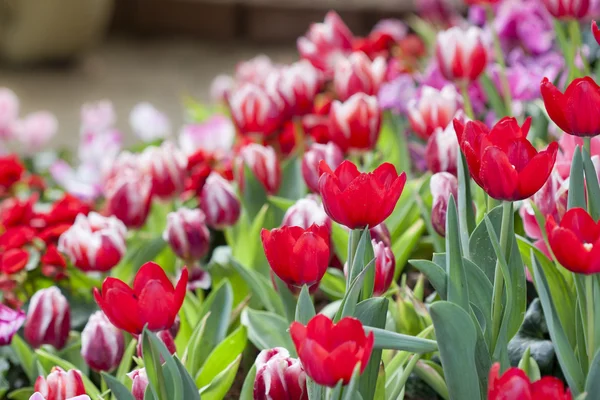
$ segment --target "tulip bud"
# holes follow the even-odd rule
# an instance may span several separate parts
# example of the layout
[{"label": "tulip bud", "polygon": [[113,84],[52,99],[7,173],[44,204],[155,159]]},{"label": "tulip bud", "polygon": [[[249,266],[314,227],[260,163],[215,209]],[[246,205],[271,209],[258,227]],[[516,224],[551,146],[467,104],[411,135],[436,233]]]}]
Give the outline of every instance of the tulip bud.
[{"label": "tulip bud", "polygon": [[123,222],[113,216],[105,217],[92,211],[88,216],[81,214],[77,216],[73,225],[59,237],[58,250],[67,255],[76,267],[84,271],[107,271],[117,265],[125,253],[126,249],[125,238],[127,230]]},{"label": "tulip bud", "polygon": [[378,242],[383,242],[387,247],[391,247],[391,235],[385,223],[381,223],[370,229],[370,234],[372,239]]},{"label": "tulip bud", "polygon": [[257,134],[263,136],[268,136],[279,128],[283,121],[282,105],[277,95],[273,96],[257,85],[250,83],[246,83],[234,90],[233,90],[229,98],[229,105],[233,121],[242,135]]},{"label": "tulip bud", "polygon": [[15,310],[1,303],[0,304],[0,346],[10,345],[13,337],[21,327],[25,321],[26,317],[24,312],[20,310]]},{"label": "tulip bud", "polygon": [[148,147],[140,154],[139,159],[142,171],[148,174],[152,177],[152,188],[153,194],[163,199],[168,199],[179,193],[183,190],[186,175],[187,159],[183,152],[176,147],[174,143],[166,141],[159,147],[154,146]]},{"label": "tulip bud", "polygon": [[220,159],[232,149],[235,139],[236,131],[231,119],[219,114],[217,114],[200,123],[189,124],[182,127],[179,134],[179,145],[188,157],[188,170],[190,167],[189,162],[189,158],[195,155],[198,151],[202,151],[203,155],[210,155]]},{"label": "tulip bud", "polygon": [[189,272],[189,277],[188,281],[187,290],[191,291],[195,291],[200,289],[205,290],[210,289],[212,282],[211,276],[209,272],[200,267],[190,267]]},{"label": "tulip bud", "polygon": [[445,172],[441,172],[433,175],[430,181],[430,190],[433,197],[433,203],[431,215],[431,222],[436,232],[442,236],[445,236],[446,224],[446,217],[449,198],[451,194],[457,199],[458,183],[457,178],[452,174]]},{"label": "tulip bud", "polygon": [[600,30],[595,20],[593,20],[591,24],[591,30],[594,38],[599,45],[600,43]]},{"label": "tulip bud", "polygon": [[124,351],[124,338],[122,332],[111,323],[106,317],[102,311],[98,311],[91,315],[81,335],[81,354],[88,366],[97,371],[110,371],[117,367],[121,361]]},{"label": "tulip bud", "polygon": [[239,218],[241,210],[240,202],[231,184],[216,172],[212,172],[208,177],[202,190],[200,196],[200,207],[206,217],[206,223],[210,226],[217,229],[221,229],[225,227],[234,225]]},{"label": "tulip bud", "polygon": [[150,210],[150,205],[152,197],[152,181],[151,177],[135,169],[126,169],[119,173],[113,178],[108,181],[105,187],[106,205],[109,214],[114,215],[125,224],[128,228],[139,228],[144,225]]},{"label": "tulip bud", "polygon": [[58,130],[58,121],[54,114],[46,111],[40,111],[28,115],[23,119],[17,122],[14,127],[14,135],[17,140],[24,145],[26,152],[30,154],[40,150],[46,146],[51,139],[55,136]]},{"label": "tulip bud", "polygon": [[544,0],[543,3],[550,14],[558,19],[582,19],[587,15],[590,8],[590,0]]},{"label": "tulip bud", "polygon": [[408,104],[408,117],[412,130],[420,137],[426,140],[439,128],[444,129],[451,123],[460,105],[460,96],[453,85],[447,85],[440,90],[434,88],[429,86],[424,86],[418,99],[412,99]]},{"label": "tulip bud", "polygon": [[80,395],[85,395],[86,393],[81,373],[77,370],[72,369],[65,372],[61,367],[55,366],[47,377],[39,376],[35,383],[34,390],[39,393],[47,400],[67,400]]},{"label": "tulip bud", "polygon": [[454,127],[451,122],[445,129],[437,128],[431,136],[428,141],[425,152],[425,156],[428,168],[432,173],[448,172],[456,176],[457,170],[457,159],[459,152],[459,145]]},{"label": "tulip bud", "polygon": [[171,131],[170,121],[166,115],[157,109],[152,104],[145,102],[136,105],[132,110],[129,117],[129,122],[134,133],[143,141],[147,143],[166,138],[170,135]]},{"label": "tulip bud", "polygon": [[[268,194],[276,194],[281,184],[281,175],[282,173],[280,164],[276,154],[273,148],[269,146],[262,146],[258,144],[251,143],[243,147],[240,153],[240,167],[245,165],[251,170],[255,177],[262,185]],[[239,178],[240,176],[240,188],[244,188],[243,168],[240,168]]]},{"label": "tulip bud", "polygon": [[235,66],[235,81],[242,83],[252,83],[261,86],[265,83],[265,81],[276,68],[271,59],[267,56],[263,54],[259,54],[251,59],[240,62]]},{"label": "tulip bud", "polygon": [[52,345],[57,349],[62,349],[65,345],[69,336],[70,326],[70,311],[68,302],[57,287],[54,286],[37,291],[32,297],[28,309],[27,320],[25,324],[24,333],[25,337],[31,346],[37,348],[44,344],[48,344]]},{"label": "tulip bud", "polygon": [[135,370],[126,375],[133,381],[132,386],[132,394],[135,400],[144,400],[144,395],[149,382],[145,369],[146,368]]},{"label": "tulip bud", "polygon": [[[176,353],[176,346],[174,340],[174,336],[172,333],[173,327],[168,330],[163,330],[156,333],[157,338],[162,341],[165,346],[171,355]],[[143,349],[142,345],[141,336],[139,341],[138,339],[137,350],[137,354],[140,359],[143,355]],[[161,363],[165,362],[161,354],[160,359]],[[179,328],[179,326],[176,327]]]},{"label": "tulip bud", "polygon": [[16,95],[13,91],[7,88],[0,88],[0,139],[10,139],[13,135],[13,128],[14,122],[18,119],[20,106],[18,97]]},{"label": "tulip bud", "polygon": [[331,220],[325,211],[322,205],[318,201],[318,197],[315,195],[310,195],[305,198],[297,200],[295,204],[288,209],[283,217],[282,226],[298,226],[307,229],[314,224],[322,226],[326,226],[330,231],[331,227]]},{"label": "tulip bud", "polygon": [[302,60],[282,69],[278,74],[271,74],[271,78],[267,78],[266,86],[269,93],[276,93],[282,99],[285,104],[285,108],[290,111],[292,115],[296,116],[303,115],[311,111],[313,107],[314,100],[321,87],[321,78],[319,73],[307,60]]},{"label": "tulip bud", "polygon": [[388,290],[393,280],[395,271],[395,258],[390,248],[383,243],[373,239],[372,242],[375,258],[375,271],[374,290],[373,292],[374,296],[381,296]]},{"label": "tulip bud", "polygon": [[333,169],[337,168],[345,158],[341,150],[334,142],[330,142],[326,144],[313,143],[303,156],[301,169],[304,180],[310,190],[317,193],[319,192],[319,176],[320,178],[319,163],[321,160],[325,160],[329,166]]},{"label": "tulip bud", "polygon": [[332,140],[344,151],[353,150],[369,150],[374,147],[380,134],[381,113],[376,96],[369,96],[363,93],[356,93],[344,102],[336,101],[332,102],[330,113],[330,135]]},{"label": "tulip bud", "polygon": [[308,394],[306,386],[306,374],[302,365],[298,359],[291,358],[289,352],[284,348],[278,348],[280,347],[261,351],[255,362],[256,374],[254,385],[254,400],[286,399],[291,400],[308,400]]},{"label": "tulip bud", "polygon": [[482,42],[483,33],[480,28],[472,26],[467,29],[455,26],[447,30],[438,33],[436,44],[436,54],[441,73],[448,80],[456,82],[464,82],[468,83],[477,79],[486,67],[487,61],[487,51]]},{"label": "tulip bud", "polygon": [[205,256],[209,249],[210,241],[210,233],[206,225],[206,218],[203,212],[199,209],[180,208],[180,209],[167,215],[167,226],[163,234],[163,238],[171,247],[174,252],[181,258],[187,261],[198,260]]},{"label": "tulip bud", "polygon": [[371,61],[367,55],[361,51],[353,52],[349,57],[340,60],[337,64],[334,73],[334,80],[333,82],[336,94],[340,100],[345,100],[357,93],[364,93],[367,95],[377,95],[381,84],[385,76],[387,64],[385,58],[380,56]]},{"label": "tulip bud", "polygon": [[224,74],[222,74],[215,77],[212,82],[210,88],[210,96],[211,100],[215,103],[224,103],[228,97],[231,91],[235,84],[235,82],[232,76]]}]

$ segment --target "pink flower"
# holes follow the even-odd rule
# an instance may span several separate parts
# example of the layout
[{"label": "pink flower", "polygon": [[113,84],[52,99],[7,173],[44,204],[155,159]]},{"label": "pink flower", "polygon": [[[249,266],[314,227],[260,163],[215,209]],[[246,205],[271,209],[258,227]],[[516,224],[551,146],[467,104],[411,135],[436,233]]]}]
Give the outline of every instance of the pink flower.
[{"label": "pink flower", "polygon": [[78,370],[73,369],[66,371],[55,365],[47,377],[39,376],[35,383],[34,389],[46,400],[62,400],[85,399],[90,397],[85,396],[86,392],[81,374]]},{"label": "pink flower", "polygon": [[106,199],[106,207],[109,214],[115,216],[123,222],[128,228],[138,228],[143,226],[149,213],[152,197],[152,178],[135,169],[130,168],[124,170],[112,178],[108,180],[105,186],[104,191]]},{"label": "pink flower", "polygon": [[15,138],[25,146],[28,153],[32,153],[41,150],[56,134],[58,130],[58,121],[52,113],[45,111],[41,111],[27,115],[24,119],[17,121],[14,127],[14,132]]},{"label": "pink flower", "polygon": [[212,82],[210,88],[210,97],[212,101],[216,103],[220,103],[225,102],[235,84],[234,79],[230,75],[222,74],[215,77]]},{"label": "pink flower", "polygon": [[375,272],[374,289],[373,294],[376,296],[382,296],[389,288],[393,280],[395,271],[395,257],[390,248],[383,242],[372,239],[372,244],[375,256]]},{"label": "pink flower", "polygon": [[482,41],[483,33],[481,29],[473,26],[465,29],[456,26],[438,33],[436,47],[436,54],[438,63],[441,71],[445,78],[451,81],[462,83],[468,83],[477,79],[486,67],[487,61],[487,51]]},{"label": "pink flower", "polygon": [[261,54],[249,60],[243,61],[236,65],[235,74],[235,80],[240,83],[253,83],[257,85],[262,85],[268,77],[276,68],[269,57],[263,54]]},{"label": "pink flower", "polygon": [[319,166],[319,161],[324,160],[334,169],[338,167],[344,159],[341,149],[334,142],[330,142],[326,144],[313,143],[310,147],[303,155],[301,167],[302,175],[306,184],[311,191],[318,192],[319,188],[318,184],[320,175]]},{"label": "pink flower", "polygon": [[337,95],[340,100],[345,100],[357,93],[364,93],[368,95],[376,95],[384,79],[387,65],[386,60],[382,57],[378,57],[372,62],[364,52],[354,52],[347,58],[340,60],[337,64],[334,73],[334,79],[333,83]]},{"label": "pink flower", "polygon": [[289,352],[284,348],[274,348],[261,351],[255,362],[256,372],[253,394],[255,400],[273,400],[277,399],[286,400],[308,400],[308,392],[306,386],[306,375],[303,367],[299,359],[291,358]]},{"label": "pink flower", "polygon": [[267,78],[266,86],[270,94],[275,94],[282,99],[285,104],[285,108],[293,115],[303,115],[313,110],[313,101],[321,88],[321,79],[320,72],[313,67],[307,60],[301,60],[287,67],[282,68],[278,73],[272,73],[271,78]]},{"label": "pink flower", "polygon": [[152,142],[161,139],[165,139],[170,135],[171,131],[170,121],[166,115],[157,109],[152,104],[145,102],[136,105],[132,110],[129,117],[129,122],[133,131],[139,139],[145,142]]},{"label": "pink flower", "polygon": [[326,226],[331,230],[331,220],[325,211],[322,205],[317,201],[318,197],[315,195],[310,195],[305,198],[297,200],[295,204],[288,209],[283,217],[282,226],[298,226],[304,229],[307,229],[314,224],[322,226]]},{"label": "pink flower", "polygon": [[219,114],[212,116],[204,122],[185,125],[180,131],[179,136],[179,146],[188,157],[200,150],[206,153],[217,156],[218,158],[222,157],[231,150],[235,139],[235,127],[229,118]]},{"label": "pink flower", "polygon": [[124,337],[121,331],[111,323],[102,311],[97,311],[91,315],[81,335],[81,354],[86,363],[92,368],[97,371],[110,371],[117,367],[121,361],[124,351]]},{"label": "pink flower", "polygon": [[24,312],[21,310],[14,310],[5,305],[0,302],[0,346],[10,345],[13,337],[21,327],[25,321],[26,317]]},{"label": "pink flower", "polygon": [[177,148],[173,142],[167,141],[162,143],[159,147],[155,146],[147,147],[139,156],[138,160],[142,171],[152,177],[152,190],[153,194],[162,199],[168,199],[180,193],[183,189],[186,176],[187,158],[182,151]]},{"label": "pink flower", "polygon": [[422,86],[420,98],[411,100],[408,104],[408,117],[412,130],[420,137],[427,140],[437,128],[445,128],[451,123],[453,118],[461,105],[460,96],[453,85],[445,85],[441,91],[429,86]]},{"label": "pink flower", "polygon": [[200,206],[206,217],[206,223],[210,226],[216,228],[221,228],[235,224],[239,218],[241,210],[240,202],[231,184],[216,172],[212,172],[208,177],[200,195]]},{"label": "pink flower", "polygon": [[243,134],[256,134],[264,136],[268,136],[280,128],[283,122],[283,109],[280,97],[276,94],[274,96],[261,87],[251,83],[246,83],[232,91],[229,100],[229,106],[233,120],[239,131]]},{"label": "pink flower", "polygon": [[149,383],[145,368],[142,368],[129,373],[126,375],[133,381],[132,386],[132,394],[135,400],[143,400],[147,385]]}]

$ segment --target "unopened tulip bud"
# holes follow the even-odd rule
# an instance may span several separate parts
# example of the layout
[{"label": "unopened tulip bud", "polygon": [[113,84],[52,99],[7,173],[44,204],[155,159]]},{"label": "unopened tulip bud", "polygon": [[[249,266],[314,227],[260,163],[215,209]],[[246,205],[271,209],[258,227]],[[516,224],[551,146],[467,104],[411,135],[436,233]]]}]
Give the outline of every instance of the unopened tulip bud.
[{"label": "unopened tulip bud", "polygon": [[206,224],[206,218],[202,210],[196,209],[180,208],[180,209],[167,215],[167,226],[163,234],[163,238],[171,247],[174,252],[181,258],[187,261],[198,260],[205,256],[209,249],[210,241],[210,233]]},{"label": "unopened tulip bud", "polygon": [[132,381],[132,394],[135,400],[144,400],[144,395],[149,382],[145,369],[146,368],[142,368],[129,373],[127,375]]},{"label": "unopened tulip bud", "polygon": [[53,346],[57,349],[62,349],[65,345],[69,336],[70,326],[70,312],[69,305],[67,300],[57,287],[52,287],[42,289],[36,292],[31,299],[29,306],[24,332],[25,337],[31,346],[36,348],[44,344],[49,344]]},{"label": "unopened tulip bud", "polygon": [[420,98],[409,101],[407,108],[409,121],[412,129],[419,137],[426,140],[439,128],[443,129],[452,124],[452,120],[460,106],[460,96],[453,85],[447,85],[440,90],[427,86],[422,87]]},{"label": "unopened tulip bud", "polygon": [[441,73],[447,79],[454,82],[463,83],[468,83],[477,79],[487,65],[487,51],[482,41],[483,33],[480,28],[472,26],[466,29],[456,26],[438,33],[436,47],[436,54]]},{"label": "unopened tulip bud", "polygon": [[308,392],[306,386],[306,374],[302,365],[298,359],[291,358],[289,352],[284,348],[275,348],[261,351],[255,362],[256,372],[253,395],[255,400],[287,399],[290,400],[308,400]]},{"label": "unopened tulip bud", "polygon": [[456,175],[457,169],[457,159],[459,152],[459,145],[453,124],[449,123],[445,129],[437,128],[429,139],[426,147],[425,154],[428,169],[433,173],[446,172]]},{"label": "unopened tulip bud", "polygon": [[363,93],[357,93],[348,98],[344,103],[336,100],[332,102],[330,113],[330,127],[329,125],[331,139],[344,151],[353,150],[369,150],[374,147],[379,137],[382,116],[377,98]]},{"label": "unopened tulip bud", "polygon": [[106,206],[109,214],[115,216],[124,223],[127,227],[134,228],[139,228],[144,225],[150,210],[150,206],[152,198],[152,181],[151,177],[135,169],[125,169],[109,180],[105,187]]},{"label": "unopened tulip bud", "polygon": [[206,223],[210,226],[217,229],[221,229],[225,227],[234,225],[239,218],[241,210],[240,202],[230,182],[225,179],[216,172],[212,172],[208,177],[204,185],[200,195],[200,207],[206,217]]},{"label": "unopened tulip bud", "polygon": [[363,51],[358,51],[351,54],[349,57],[341,59],[337,64],[334,73],[334,80],[333,82],[336,93],[341,100],[345,100],[356,93],[364,93],[368,95],[377,95],[381,84],[383,82],[386,72],[387,63],[384,57],[377,57],[373,62]]},{"label": "unopened tulip bud", "polygon": [[445,172],[441,172],[433,175],[430,181],[430,188],[433,198],[433,203],[431,215],[431,221],[434,228],[438,234],[445,237],[446,229],[446,217],[449,199],[451,194],[457,199],[458,183],[457,178],[452,174]]},{"label": "unopened tulip bud", "polygon": [[391,235],[385,223],[381,223],[370,229],[370,234],[372,239],[378,242],[383,242],[387,247],[391,247]]},{"label": "unopened tulip bud", "polygon": [[183,189],[186,176],[187,158],[183,152],[176,147],[174,143],[166,140],[160,147],[154,146],[148,147],[140,154],[139,159],[142,171],[148,174],[152,177],[152,193],[162,199],[168,199],[180,193]]},{"label": "unopened tulip bud", "polygon": [[267,193],[272,194],[276,194],[281,184],[281,178],[282,172],[280,163],[273,148],[269,146],[264,146],[252,143],[244,146],[240,152],[241,167],[239,172],[240,182],[240,187],[243,188],[245,184],[243,177],[244,172],[243,165],[247,166],[251,170],[255,177],[262,185]]},{"label": "unopened tulip bud", "polygon": [[373,294],[376,296],[381,296],[388,290],[393,280],[395,271],[395,257],[390,248],[383,243],[373,239],[372,242],[375,258],[375,272],[374,289]]},{"label": "unopened tulip bud", "polygon": [[326,144],[313,143],[303,156],[301,167],[302,175],[306,184],[311,191],[318,193],[319,189],[319,176],[320,178],[319,163],[321,160],[325,160],[329,166],[333,169],[337,168],[345,158],[340,148],[334,142],[330,142]]},{"label": "unopened tulip bud", "polygon": [[102,311],[98,311],[91,315],[81,335],[81,354],[88,366],[97,371],[110,371],[117,367],[121,361],[124,351],[124,337],[121,331],[112,324],[106,317]]},{"label": "unopened tulip bud", "polygon": [[55,365],[47,377],[39,376],[35,383],[34,390],[39,393],[47,400],[68,400],[81,395],[85,395],[86,393],[82,377],[80,372],[73,369],[66,371]]},{"label": "unopened tulip bud", "polygon": [[331,220],[325,211],[323,207],[318,201],[318,197],[315,195],[310,195],[305,198],[297,200],[295,204],[288,209],[283,217],[282,226],[298,226],[307,229],[314,224],[328,227],[328,229],[331,229]]}]

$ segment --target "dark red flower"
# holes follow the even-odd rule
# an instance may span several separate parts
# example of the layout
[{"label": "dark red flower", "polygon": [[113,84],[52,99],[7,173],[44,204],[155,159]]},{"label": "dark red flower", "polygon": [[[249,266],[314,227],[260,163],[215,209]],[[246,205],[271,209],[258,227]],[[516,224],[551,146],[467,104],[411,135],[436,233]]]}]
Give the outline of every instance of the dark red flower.
[{"label": "dark red flower", "polygon": [[477,121],[469,121],[464,125],[458,120],[454,119],[454,126],[461,149],[465,155],[471,175],[477,184],[491,197],[500,200],[515,201],[527,198],[536,193],[544,184],[552,171],[559,145],[555,142],[550,144],[546,150],[538,152],[527,139],[527,134],[532,123],[529,117],[520,128],[515,118],[505,117],[498,122],[490,131],[484,123]]},{"label": "dark red flower", "polygon": [[102,295],[98,289],[94,287],[94,296],[98,304],[109,320],[117,327],[133,334],[140,334],[146,324],[151,331],[158,331],[170,328],[173,324],[185,297],[188,276],[188,272],[185,268],[175,288],[166,275],[164,271],[157,263],[147,262],[140,269],[136,275],[132,288],[120,280],[110,277],[106,278],[102,286]]},{"label": "dark red flower", "polygon": [[44,254],[40,259],[41,265],[41,271],[44,276],[57,280],[62,279],[66,277],[66,262],[64,258],[58,251],[56,245],[50,244],[47,248]]},{"label": "dark red flower", "polygon": [[42,226],[44,228],[53,227],[59,225],[66,224],[70,226],[75,220],[78,214],[82,214],[87,215],[92,209],[90,205],[69,194],[65,194],[61,199],[54,203],[51,209],[46,213],[37,216],[43,221]]},{"label": "dark red flower", "polygon": [[0,271],[6,274],[14,274],[21,271],[26,265],[29,259],[29,254],[26,250],[19,248],[15,248],[4,252],[0,256]]},{"label": "dark red flower", "polygon": [[21,180],[21,178],[25,170],[19,159],[16,155],[12,154],[13,155],[0,156],[0,194],[7,191],[16,183]]},{"label": "dark red flower", "polygon": [[594,136],[600,134],[600,115],[597,111],[600,107],[600,88],[591,77],[586,77],[573,80],[569,85],[563,94],[545,77],[541,83],[541,92],[545,107],[552,121],[561,129],[569,134],[577,136]]},{"label": "dark red flower", "polygon": [[566,212],[561,220],[559,225],[552,216],[547,216],[546,229],[550,246],[558,262],[570,271],[585,274],[600,273],[600,223],[595,222],[589,214],[584,209],[578,208],[572,208]]},{"label": "dark red flower", "polygon": [[11,249],[20,248],[30,242],[35,236],[35,231],[29,227],[23,226],[11,228],[0,234],[0,251],[5,251]]},{"label": "dark red flower", "polygon": [[571,400],[572,398],[570,391],[565,389],[562,381],[556,377],[546,376],[532,383],[527,375],[523,371],[518,368],[512,367],[507,370],[500,376],[500,363],[495,363],[490,370],[488,382],[488,400]]},{"label": "dark red flower", "polygon": [[327,270],[330,256],[329,239],[329,227],[313,224],[307,230],[297,226],[285,226],[270,230],[262,229],[261,237],[266,257],[274,273],[287,284],[291,286],[300,287],[305,284],[309,286],[319,282]]},{"label": "dark red flower", "polygon": [[322,314],[318,314],[305,326],[298,322],[293,322],[290,327],[290,333],[300,360],[308,376],[318,384],[333,387],[341,380],[345,384],[349,383],[356,365],[360,363],[361,374],[367,366],[374,344],[374,336],[372,332],[366,335],[362,324],[358,319],[347,317],[334,324],[329,318]]},{"label": "dark red flower", "polygon": [[600,44],[600,29],[599,29],[596,21],[594,19],[591,24],[591,30],[594,37],[597,43]]},{"label": "dark red flower", "polygon": [[591,0],[544,0],[543,3],[550,14],[559,19],[580,19],[585,17],[589,11]]},{"label": "dark red flower", "polygon": [[15,197],[5,200],[0,207],[0,225],[5,228],[21,226],[22,225],[29,225],[30,221],[34,214],[33,207],[37,201],[38,195],[32,195],[28,200],[21,200]]},{"label": "dark red flower", "polygon": [[405,185],[406,176],[404,172],[398,175],[394,166],[386,162],[372,172],[368,173],[361,173],[353,163],[346,160],[333,172],[323,159],[320,163],[321,175],[319,182],[320,193],[323,199],[323,204],[326,212],[333,220],[352,229],[359,229],[367,226],[374,227],[380,224],[392,213]]}]

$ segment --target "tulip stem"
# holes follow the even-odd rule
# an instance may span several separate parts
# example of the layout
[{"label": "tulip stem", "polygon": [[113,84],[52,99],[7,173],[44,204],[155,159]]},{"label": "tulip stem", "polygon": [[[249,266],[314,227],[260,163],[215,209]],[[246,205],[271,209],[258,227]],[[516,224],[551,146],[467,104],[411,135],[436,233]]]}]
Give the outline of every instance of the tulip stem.
[{"label": "tulip stem", "polygon": [[417,363],[420,359],[421,358],[421,354],[419,354],[415,353],[410,360],[403,371],[398,383],[400,387],[404,387],[406,383]]},{"label": "tulip stem", "polygon": [[[504,278],[500,264],[500,260],[497,260],[496,265],[493,292],[492,315],[492,338],[490,351],[493,353],[496,347],[502,321],[503,307],[502,301],[504,289]],[[507,260],[510,255],[510,235],[509,228],[511,224],[511,218],[514,218],[513,213],[512,202],[508,201],[503,202],[501,229],[500,234],[500,246]]]},{"label": "tulip stem", "polygon": [[594,275],[586,275],[585,278],[585,282],[587,318],[587,352],[589,361],[589,365],[591,365],[595,354],[595,340],[594,338],[595,334],[594,327],[595,329],[594,310]]},{"label": "tulip stem", "polygon": [[[581,34],[580,28],[578,20],[572,19],[568,24],[568,28],[569,34],[571,41],[571,45],[573,49],[573,53],[574,59],[579,53],[583,67],[583,75],[590,75],[590,69],[589,64],[587,59],[583,53],[582,49]],[[575,60],[572,61],[575,62]]]},{"label": "tulip stem", "polygon": [[[486,9],[487,22],[492,33],[494,50],[497,61],[500,67],[500,79],[501,83],[506,115],[511,115],[512,111],[512,99],[506,71],[506,64],[503,52],[501,46],[497,30],[495,29],[493,25],[495,19],[493,7],[489,4]],[[499,118],[503,116],[496,116]]]},{"label": "tulip stem", "polygon": [[464,83],[460,84],[461,94],[462,92],[463,101],[465,112],[468,118],[473,119],[475,119],[474,113],[468,92],[468,83]]},{"label": "tulip stem", "polygon": [[348,271],[346,282],[346,290],[349,290],[351,282],[354,278],[352,275],[352,268],[354,261],[354,257],[360,241],[361,236],[363,231],[361,230],[352,229],[349,233],[348,246],[348,252],[347,259]]},{"label": "tulip stem", "polygon": [[573,50],[572,46],[568,43],[567,38],[560,20],[556,19],[554,21],[554,26],[557,40],[566,61],[568,68],[568,78],[567,83],[571,82],[571,80],[579,73],[575,65],[575,53]]}]

